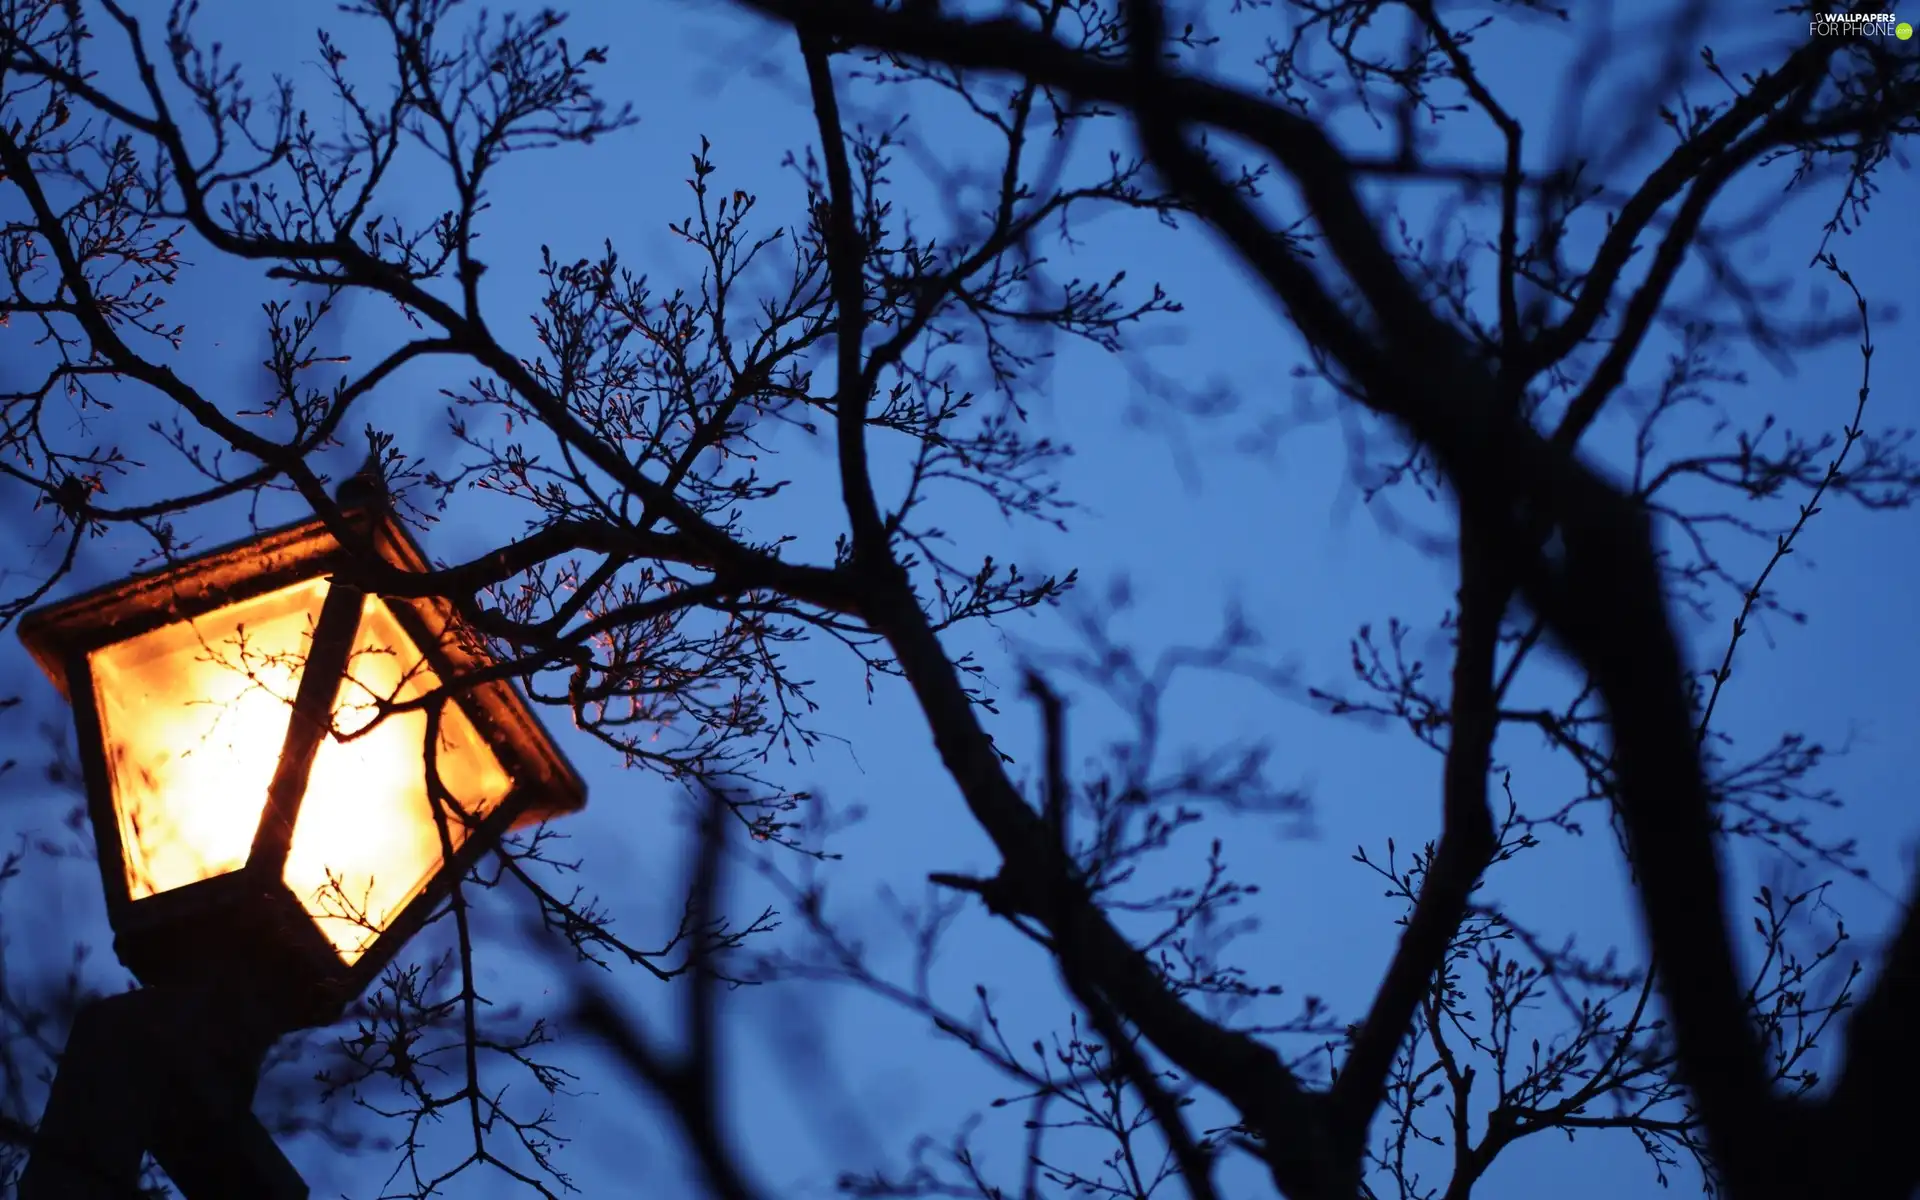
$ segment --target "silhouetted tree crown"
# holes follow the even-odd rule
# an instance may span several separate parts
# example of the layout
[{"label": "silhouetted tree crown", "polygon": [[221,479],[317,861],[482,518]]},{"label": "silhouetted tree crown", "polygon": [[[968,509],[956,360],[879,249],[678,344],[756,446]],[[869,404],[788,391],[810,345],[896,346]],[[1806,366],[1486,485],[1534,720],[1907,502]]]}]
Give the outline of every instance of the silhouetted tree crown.
[{"label": "silhouetted tree crown", "polygon": [[[386,1196],[446,1196],[484,1170],[545,1196],[573,1189],[552,1098],[578,1084],[557,1037],[604,1045],[608,1070],[663,1102],[708,1190],[733,1200],[765,1195],[714,1063],[726,989],[835,982],[912,1013],[1006,1082],[980,1105],[1020,1150],[1004,1178],[988,1171],[968,1129],[904,1144],[906,1165],[850,1161],[839,1186],[854,1196],[1279,1195],[1298,1200],[1467,1198],[1511,1145],[1540,1133],[1614,1140],[1726,1197],[1909,1198],[1920,1184],[1920,918],[1911,895],[1878,963],[1848,959],[1821,880],[1862,871],[1818,775],[1826,750],[1803,732],[1733,738],[1717,719],[1745,636],[1769,613],[1797,618],[1775,574],[1829,505],[1902,510],[1920,482],[1907,434],[1871,419],[1877,306],[1845,266],[1870,202],[1920,122],[1920,57],[1870,22],[1814,29],[1815,6],[1742,16],[1743,39],[1715,51],[1715,6],[1681,0],[1648,17],[1646,70],[1618,90],[1610,9],[1421,1],[737,0],[815,130],[755,192],[705,136],[691,154],[677,261],[634,267],[619,238],[488,209],[496,181],[559,147],[616,156],[635,112],[605,98],[620,46],[570,45],[559,11],[492,12],[446,0],[354,0],[316,36],[318,96],[247,70],[204,33],[200,6],[0,0],[0,456],[17,562],[0,577],[0,623],[58,594],[108,533],[158,565],[280,517],[317,515],[355,546],[330,474],[354,470],[418,528],[488,533],[485,549],[411,575],[364,554],[346,581],[383,596],[443,598],[486,643],[487,659],[598,757],[672,783],[696,813],[678,925],[643,945],[574,877],[595,853],[545,829],[511,839],[452,894],[443,928],[338,1027],[285,1046],[319,1088],[271,1087],[260,1103],[278,1125],[395,1156]],[[951,513],[979,501],[1009,521],[1066,529],[1065,446],[1028,411],[1063,346],[1112,355],[1173,425],[1285,423],[1279,395],[1218,396],[1170,371],[1152,349],[1181,298],[1125,271],[1072,276],[1067,255],[1111,212],[1132,232],[1224,247],[1269,302],[1274,340],[1298,340],[1298,384],[1350,424],[1353,481],[1390,530],[1418,530],[1458,580],[1448,612],[1358,625],[1348,687],[1304,687],[1270,657],[1258,612],[1234,615],[1216,640],[1153,657],[1119,635],[1127,591],[1085,600],[1075,571],[1030,575]],[[1216,747],[1177,762],[1162,720],[1174,678],[1221,673],[1345,718],[1396,726],[1434,752],[1441,834],[1417,847],[1384,835],[1352,855],[1404,909],[1376,990],[1351,1013],[1299,991],[1316,967],[1252,954],[1242,907],[1261,885],[1218,830],[1293,820],[1304,798],[1275,781],[1270,747]],[[835,813],[810,792],[805,754],[836,731],[795,661],[818,648],[921,717],[953,792],[996,856],[989,873],[933,872],[924,899],[895,906],[914,952],[903,969],[870,952],[833,884]],[[1495,896],[1502,865],[1605,825],[1630,869],[1644,952],[1594,953]],[[6,1061],[0,1165],[18,1171],[63,1020],[99,980],[76,967],[63,978],[0,978]],[[255,321],[262,390],[226,389],[165,302],[190,271],[241,264],[275,289]],[[973,991],[932,970],[948,932],[970,917],[1051,964],[1063,1016],[1056,1034],[1029,1044],[1003,1026],[990,979]],[[475,961],[504,952],[475,928],[493,897],[512,898],[577,984],[557,1011],[529,1015],[490,1003]],[[1803,423],[1729,401],[1742,355],[1779,361],[1857,338],[1860,379]],[[1481,53],[1492,40],[1565,58],[1568,96],[1615,87],[1605,130],[1528,111]],[[1073,648],[998,676],[965,631],[1064,604]],[[1787,236],[1853,304],[1835,319],[1746,265],[1752,243]],[[533,312],[503,306],[486,260],[504,240],[540,245]],[[1131,733],[1089,757],[1068,753],[1072,695],[1111,701]],[[1728,906],[1729,860],[1792,861],[1808,883]],[[1819,231],[1738,199],[1749,179],[1831,204]],[[1577,784],[1530,780],[1504,757],[1514,738],[1541,739]],[[39,859],[92,853],[81,821],[7,859],[0,884]],[[671,1032],[635,1021],[622,988],[684,988]],[[733,914],[726,882],[747,864],[777,899]],[[408,381],[453,366],[432,432]],[[994,732],[1038,721],[1041,757],[1015,765]],[[809,483],[838,504],[830,539],[792,496]],[[473,677],[378,706],[437,712]],[[345,354],[338,326],[348,305],[381,320]],[[1705,660],[1684,635],[1696,616],[1726,631]],[[1249,513],[1243,552],[1273,554],[1278,535]],[[1200,876],[1165,882],[1191,845]]]}]

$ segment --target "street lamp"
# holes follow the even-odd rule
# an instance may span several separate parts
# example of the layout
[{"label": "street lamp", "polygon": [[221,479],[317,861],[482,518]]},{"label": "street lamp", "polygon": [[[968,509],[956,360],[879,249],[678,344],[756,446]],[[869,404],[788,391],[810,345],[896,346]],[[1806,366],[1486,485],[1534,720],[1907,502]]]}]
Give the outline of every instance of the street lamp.
[{"label": "street lamp", "polygon": [[[451,886],[504,832],[583,807],[585,787],[511,683],[493,675],[483,643],[445,601],[384,596],[352,586],[354,553],[316,519],[255,537],[27,614],[20,637],[71,705],[116,954],[145,988],[101,1003],[136,1015],[77,1021],[22,1191],[23,1198],[124,1195],[132,1180],[58,1160],[133,1160],[150,1150],[189,1198],[261,1194],[292,1172],[250,1115],[253,1080],[266,1049],[282,1033],[335,1020],[428,918]],[[149,1053],[129,1045],[143,1038],[196,1050],[154,1077],[118,1086],[94,1064],[75,1067],[78,1039],[101,1043],[95,1057]],[[381,563],[405,573],[427,571],[427,559],[382,502],[345,514]],[[141,1113],[141,1146],[126,1131],[128,1091],[161,1093]],[[181,1119],[179,1088],[208,1096],[204,1119]],[[234,1165],[240,1143],[261,1160],[252,1168]],[[123,1127],[103,1149],[101,1122]]]}]

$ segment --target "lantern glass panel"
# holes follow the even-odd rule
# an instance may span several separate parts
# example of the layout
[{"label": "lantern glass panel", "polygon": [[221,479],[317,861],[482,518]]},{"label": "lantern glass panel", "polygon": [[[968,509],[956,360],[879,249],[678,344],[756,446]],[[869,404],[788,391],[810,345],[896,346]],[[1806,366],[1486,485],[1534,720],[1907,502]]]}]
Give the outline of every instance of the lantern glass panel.
[{"label": "lantern glass panel", "polygon": [[89,658],[131,898],[136,900],[241,868],[248,857],[288,729],[291,707],[327,587],[326,580],[311,580],[154,630],[92,653]]},{"label": "lantern glass panel", "polygon": [[[440,682],[390,608],[377,597],[367,598],[333,713],[333,733],[321,741],[297,817],[284,879],[347,964],[355,962],[407,903],[428,883],[443,861],[440,831],[427,789],[426,714],[422,709],[394,713],[377,722],[380,704],[414,701],[436,689]],[[503,800],[512,786],[510,777],[459,706],[448,702],[442,709],[434,769],[458,811],[447,812],[447,833],[456,850],[469,833],[460,811],[478,821]]]}]

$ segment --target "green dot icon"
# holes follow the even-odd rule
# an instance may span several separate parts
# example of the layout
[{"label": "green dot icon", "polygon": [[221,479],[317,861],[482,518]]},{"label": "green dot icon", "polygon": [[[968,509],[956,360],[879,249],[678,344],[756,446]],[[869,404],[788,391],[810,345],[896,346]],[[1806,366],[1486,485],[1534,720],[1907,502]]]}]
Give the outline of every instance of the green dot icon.
[{"label": "green dot icon", "polygon": [[1895,32],[1897,38],[1902,41],[1909,40],[1913,35],[1913,26],[1907,22],[1901,22],[1896,25]]}]

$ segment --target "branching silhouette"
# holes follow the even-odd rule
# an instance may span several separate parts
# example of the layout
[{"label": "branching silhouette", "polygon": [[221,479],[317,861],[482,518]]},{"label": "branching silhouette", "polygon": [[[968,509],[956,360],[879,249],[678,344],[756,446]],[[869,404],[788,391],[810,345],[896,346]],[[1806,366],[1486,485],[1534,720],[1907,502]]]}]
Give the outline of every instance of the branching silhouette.
[{"label": "branching silhouette", "polygon": [[[713,1051],[730,986],[847,983],[915,1013],[1003,1077],[1027,1143],[1021,1180],[991,1179],[965,1131],[916,1143],[909,1167],[850,1167],[840,1186],[862,1196],[1223,1195],[1226,1164],[1252,1162],[1292,1200],[1467,1197],[1506,1147],[1540,1132],[1634,1138],[1663,1182],[1678,1168],[1728,1196],[1907,1197],[1920,1177],[1902,1134],[1919,1120],[1920,917],[1913,905],[1865,991],[1820,883],[1800,874],[1755,894],[1757,968],[1740,970],[1722,857],[1738,849],[1832,875],[1860,870],[1817,774],[1828,749],[1791,730],[1759,750],[1714,723],[1749,631],[1769,615],[1800,619],[1775,576],[1825,505],[1904,508],[1920,484],[1906,435],[1869,426],[1875,309],[1842,265],[1843,248],[1920,111],[1920,64],[1891,41],[1796,33],[1739,66],[1701,48],[1709,6],[1683,2],[1661,18],[1659,68],[1622,107],[1645,118],[1629,136],[1529,128],[1473,56],[1487,31],[1586,18],[1523,0],[1471,17],[1429,0],[1313,0],[1178,8],[1153,0],[1021,0],[962,8],[924,0],[750,0],[803,80],[816,137],[792,154],[779,216],[701,139],[678,235],[694,282],[669,288],[629,266],[610,238],[590,257],[542,244],[531,337],[508,337],[479,256],[491,182],[525,154],[610,140],[634,119],[594,88],[613,47],[569,47],[562,14],[495,15],[442,0],[362,0],[344,7],[392,51],[381,73],[322,31],[317,52],[337,126],[318,129],[290,81],[258,92],[178,2],[155,30],[116,0],[0,0],[0,320],[9,349],[0,472],[32,505],[32,560],[4,578],[0,624],[55,593],[95,535],[137,534],[156,563],[270,512],[318,515],[358,555],[345,580],[383,597],[438,597],[464,621],[466,674],[367,694],[366,725],[424,713],[428,792],[444,851],[473,824],[435,765],[447,701],[480,682],[507,678],[603,752],[692,796],[699,815],[682,918],[652,950],[618,931],[552,830],[519,835],[456,887],[423,948],[337,1029],[286,1049],[320,1059],[320,1089],[397,1129],[387,1196],[427,1198],[483,1167],[550,1197],[572,1189],[550,1100],[575,1082],[548,1051],[576,1030],[665,1102],[715,1195],[762,1195],[732,1133]],[[1052,259],[1102,211],[1216,237],[1270,294],[1352,433],[1354,479],[1381,521],[1454,558],[1443,674],[1406,617],[1359,628],[1349,688],[1305,688],[1237,614],[1214,642],[1147,661],[1113,632],[1127,592],[1078,608],[1075,651],[1035,656],[1027,681],[1046,752],[1026,781],[994,738],[984,666],[942,636],[1063,601],[1078,575],[1032,577],[937,525],[946,504],[983,500],[1007,518],[1062,525],[1061,444],[1035,433],[1024,408],[1063,338],[1114,354],[1165,390],[1134,335],[1180,307],[1156,284],[1060,276]],[[1353,855],[1404,907],[1397,947],[1364,1011],[1340,1015],[1236,956],[1253,894],[1209,821],[1300,819],[1305,798],[1272,781],[1267,747],[1212,747],[1178,762],[1164,726],[1173,678],[1225,673],[1351,719],[1397,723],[1440,757],[1442,833],[1416,850],[1388,838]],[[827,902],[835,852],[797,759],[833,733],[790,653],[813,642],[839,645],[870,688],[911,695],[967,812],[1000,859],[992,876],[934,872],[923,901],[891,903],[916,952],[904,978],[877,965]],[[1605,819],[1631,868],[1648,959],[1591,953],[1496,898],[1506,864]],[[204,381],[162,302],[193,257],[256,265],[278,287],[264,309],[266,395],[236,400]],[[976,905],[1052,964],[1068,1014],[1051,1042],[1013,1036],[984,984],[956,1004],[932,980],[943,936]],[[1777,211],[1726,212],[1735,180],[1772,169],[1834,204],[1814,266],[1855,301],[1830,319],[1734,264]],[[1813,434],[1726,404],[1736,354],[1789,355],[1858,335],[1863,373],[1851,412]],[[479,988],[474,907],[495,890],[520,896],[581,979],[563,1014],[497,1009]],[[368,451],[359,480],[411,523],[520,521],[524,533],[421,574],[386,567],[343,513],[325,464]],[[0,989],[7,1053],[0,1156],[29,1146],[37,1070],[82,988],[78,971],[47,996]],[[423,363],[456,363],[443,454],[379,424],[375,402]],[[846,530],[829,545],[790,514],[797,446],[827,449]],[[641,1027],[619,998],[617,967],[690,992],[676,1040]],[[1110,700],[1131,728],[1082,767],[1068,753],[1069,694]],[[350,301],[397,317],[372,357],[332,346],[330,316]],[[745,923],[721,913],[723,876],[744,860],[785,899]],[[1502,737],[1542,738],[1575,781],[1530,780],[1502,762]],[[919,136],[916,104],[965,111],[985,152]],[[1679,621],[1733,613],[1709,669],[1689,671]],[[1443,154],[1439,122],[1480,121],[1499,148],[1485,163]],[[286,1094],[262,1105],[348,1140],[338,1108]],[[1410,188],[1448,196],[1429,235],[1410,226]],[[1199,879],[1171,886],[1157,869],[1199,839]],[[1603,38],[1574,56],[1570,92],[1598,85]],[[466,1136],[445,1162],[424,1131],[460,1113]],[[1182,421],[1218,415],[1209,395],[1163,395]],[[933,184],[926,210],[896,178],[911,166]],[[332,881],[342,918],[364,918],[367,899]],[[1335,136],[1355,116],[1378,137]]]}]

